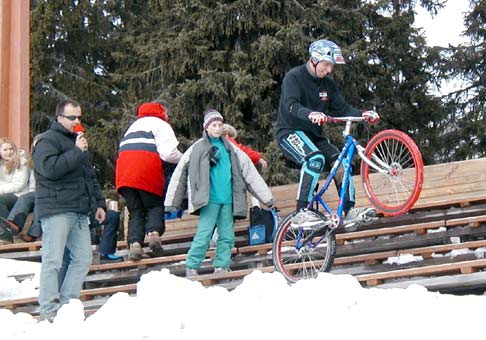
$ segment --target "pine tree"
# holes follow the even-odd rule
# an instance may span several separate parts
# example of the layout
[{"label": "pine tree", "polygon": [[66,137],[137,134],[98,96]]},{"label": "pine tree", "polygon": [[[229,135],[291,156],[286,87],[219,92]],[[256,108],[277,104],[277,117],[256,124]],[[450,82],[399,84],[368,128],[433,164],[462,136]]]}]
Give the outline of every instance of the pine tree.
[{"label": "pine tree", "polygon": [[[441,102],[428,91],[427,83],[434,81],[432,69],[439,55],[426,47],[424,41],[413,27],[415,1],[384,0],[371,2],[362,0],[280,1],[256,0],[222,1],[194,0],[190,2],[181,0],[51,1],[35,1],[32,11],[32,106],[34,131],[40,131],[59,100],[69,96],[82,102],[87,120],[88,133],[92,133],[99,166],[105,170],[103,181],[112,182],[112,167],[121,135],[135,117],[136,109],[141,102],[164,98],[172,104],[170,120],[184,149],[192,141],[201,136],[202,112],[208,108],[217,108],[239,132],[239,141],[265,152],[264,157],[270,161],[272,170],[264,173],[267,182],[271,185],[297,180],[296,170],[291,176],[274,141],[273,130],[282,79],[289,69],[306,61],[308,45],[314,40],[324,38],[333,40],[343,48],[347,64],[336,68],[333,75],[348,102],[361,109],[376,108],[383,118],[382,124],[370,130],[357,128],[356,134],[365,143],[368,136],[382,128],[399,128],[411,134],[422,148],[426,161],[431,162],[433,151],[437,144],[437,122],[442,120],[444,113]],[[420,0],[432,12],[439,7],[440,0]],[[329,133],[339,146],[340,128],[330,128]]]},{"label": "pine tree", "polygon": [[[373,5],[364,6],[361,10],[363,21],[362,35],[351,34],[348,49],[353,59],[347,65],[341,87],[346,98],[354,105],[361,108],[376,108],[382,118],[382,122],[371,129],[372,134],[383,128],[395,128],[406,132],[416,141],[422,152],[425,162],[429,164],[433,162],[433,150],[438,145],[436,125],[446,114],[438,97],[430,93],[429,86],[436,82],[432,71],[436,56],[430,53],[434,50],[426,46],[424,39],[413,26],[415,13],[414,8],[418,5],[418,1],[380,1]],[[422,5],[432,11],[440,10],[440,1],[421,1]]]},{"label": "pine tree", "polygon": [[[172,101],[174,111],[171,122],[178,134],[187,137],[185,144],[201,135],[201,113],[210,106],[221,111],[227,120],[238,129],[241,141],[266,152],[265,157],[271,160],[272,171],[266,178],[270,184],[281,183],[287,172],[281,156],[273,141],[273,130],[282,79],[286,71],[306,61],[308,45],[314,40],[327,37],[342,46],[348,63],[336,71],[334,77],[351,105],[364,109],[376,107],[384,119],[380,127],[399,128],[413,135],[422,148],[428,161],[436,133],[434,125],[443,113],[439,99],[428,94],[427,82],[432,81],[432,75],[427,69],[431,64],[425,42],[412,27],[414,1],[382,1],[372,4],[359,0],[278,2],[274,1],[154,1],[125,1],[120,8],[124,34],[119,36],[122,46],[132,46],[124,51],[117,52],[117,61],[121,67],[118,73],[119,87],[126,91],[125,97],[134,102],[162,97]],[[135,106],[127,104],[126,122],[133,118]],[[438,1],[421,1],[432,10],[436,9]],[[339,135],[331,129],[331,135]]]},{"label": "pine tree", "polygon": [[109,2],[97,1],[75,1],[61,0],[55,1],[40,0],[33,2],[31,10],[31,128],[33,135],[44,131],[53,117],[57,103],[68,98],[80,101],[83,111],[83,123],[87,129],[87,135],[99,172],[99,181],[104,182],[106,178],[111,182],[113,169],[107,162],[107,156],[116,152],[113,143],[114,136],[109,129],[104,128],[114,117],[115,108],[120,100],[115,94],[115,89],[108,75],[114,65],[111,55],[111,34],[114,26],[109,11]]},{"label": "pine tree", "polygon": [[485,108],[486,92],[486,2],[478,0],[470,0],[471,6],[465,17],[465,24],[467,28],[464,35],[469,38],[469,42],[459,46],[438,51],[443,56],[442,71],[442,76],[449,79],[455,79],[463,83],[462,88],[449,94],[445,100],[450,113],[443,125],[443,140],[442,147],[437,150],[438,157],[446,161],[453,161],[484,156],[486,155],[486,112]]}]

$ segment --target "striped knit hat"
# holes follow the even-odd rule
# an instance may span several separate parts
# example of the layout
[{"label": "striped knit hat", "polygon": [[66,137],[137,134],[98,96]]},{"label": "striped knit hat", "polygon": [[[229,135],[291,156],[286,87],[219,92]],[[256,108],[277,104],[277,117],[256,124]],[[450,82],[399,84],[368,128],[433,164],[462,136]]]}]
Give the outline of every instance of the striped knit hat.
[{"label": "striped knit hat", "polygon": [[204,114],[203,123],[203,127],[205,131],[211,123],[215,121],[219,121],[223,123],[224,121],[223,117],[221,114],[221,113],[214,109],[209,109],[202,114]]}]

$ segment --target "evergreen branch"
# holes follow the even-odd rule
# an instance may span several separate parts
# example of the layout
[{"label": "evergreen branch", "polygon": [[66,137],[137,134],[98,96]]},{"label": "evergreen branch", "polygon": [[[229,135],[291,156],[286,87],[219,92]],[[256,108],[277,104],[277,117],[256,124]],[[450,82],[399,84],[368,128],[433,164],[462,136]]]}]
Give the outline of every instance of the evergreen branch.
[{"label": "evergreen branch", "polygon": [[300,7],[301,10],[305,10],[305,7],[302,5],[301,5],[299,1],[295,0],[294,0],[294,4],[298,7]]},{"label": "evergreen branch", "polygon": [[140,78],[156,71],[161,71],[162,69],[162,65],[161,67],[160,65],[156,67],[142,72],[134,73],[110,73],[110,75],[115,76],[117,76],[121,78],[126,78],[133,79]]},{"label": "evergreen branch", "polygon": [[442,96],[442,98],[446,98],[451,97],[457,95],[459,95],[465,92],[467,92],[477,87],[476,83],[471,85],[454,91],[452,91],[447,94]]},{"label": "evergreen branch", "polygon": [[41,86],[48,89],[52,93],[53,93],[55,97],[59,100],[64,100],[69,99],[69,96],[68,96],[63,92],[52,86],[52,84],[44,82],[41,82]]}]

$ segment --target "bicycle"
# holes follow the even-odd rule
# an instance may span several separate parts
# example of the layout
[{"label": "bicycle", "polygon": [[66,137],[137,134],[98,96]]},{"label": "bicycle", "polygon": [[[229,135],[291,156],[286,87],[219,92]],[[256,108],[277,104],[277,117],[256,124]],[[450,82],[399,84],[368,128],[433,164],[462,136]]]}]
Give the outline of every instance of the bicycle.
[{"label": "bicycle", "polygon": [[[342,122],[346,123],[343,133],[346,141],[337,160],[333,166],[322,187],[313,197],[307,208],[321,220],[317,227],[306,227],[293,225],[291,220],[297,211],[290,214],[280,223],[274,237],[272,253],[275,268],[290,282],[295,282],[301,279],[315,277],[320,272],[326,272],[330,270],[336,253],[336,244],[335,231],[343,222],[343,209],[345,193],[351,177],[351,165],[353,157],[357,153],[361,159],[361,166],[360,171],[365,192],[372,205],[381,213],[386,216],[394,216],[406,213],[412,207],[419,197],[423,181],[423,163],[421,154],[415,142],[406,134],[400,131],[391,129],[382,131],[372,137],[364,149],[351,134],[351,126],[353,122],[360,122],[365,119],[361,117],[330,117],[330,122],[338,123]],[[324,201],[323,196],[335,176],[338,169],[341,165],[345,168],[342,187],[339,196],[339,204],[335,211]]]}]

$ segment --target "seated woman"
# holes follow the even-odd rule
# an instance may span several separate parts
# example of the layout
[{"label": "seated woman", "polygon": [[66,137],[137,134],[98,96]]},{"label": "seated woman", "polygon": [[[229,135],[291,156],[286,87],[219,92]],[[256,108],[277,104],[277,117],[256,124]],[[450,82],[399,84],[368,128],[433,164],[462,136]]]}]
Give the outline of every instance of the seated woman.
[{"label": "seated woman", "polygon": [[[28,181],[30,172],[27,159],[23,150],[19,150],[13,141],[7,138],[0,138],[0,219],[5,220],[8,216],[9,212],[12,208],[20,196],[28,191]],[[0,228],[0,240],[3,241],[12,242],[12,234],[7,228]]]}]

